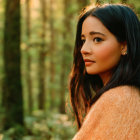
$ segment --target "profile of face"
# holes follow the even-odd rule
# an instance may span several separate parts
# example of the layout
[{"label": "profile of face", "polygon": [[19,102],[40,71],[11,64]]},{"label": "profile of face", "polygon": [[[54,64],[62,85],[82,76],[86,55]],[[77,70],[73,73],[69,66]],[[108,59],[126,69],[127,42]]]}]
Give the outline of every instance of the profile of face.
[{"label": "profile of face", "polygon": [[82,25],[82,28],[81,39],[83,43],[83,45],[81,49],[81,53],[84,61],[85,63],[86,70],[88,74],[98,74],[99,76],[107,74],[109,74],[111,75],[113,68],[118,64],[121,57],[121,55],[125,55],[125,53],[127,50],[125,43],[120,43],[116,38],[103,24],[99,19],[93,16],[88,16],[84,21]]}]

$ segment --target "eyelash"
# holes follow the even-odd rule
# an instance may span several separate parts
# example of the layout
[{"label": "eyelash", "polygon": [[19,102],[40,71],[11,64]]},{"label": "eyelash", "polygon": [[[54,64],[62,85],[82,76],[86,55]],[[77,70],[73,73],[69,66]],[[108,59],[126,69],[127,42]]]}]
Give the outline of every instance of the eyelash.
[{"label": "eyelash", "polygon": [[[97,43],[101,43],[99,42],[103,41],[103,39],[99,37],[95,37],[93,40],[93,42]],[[81,39],[82,43],[84,44],[86,40],[85,39]]]},{"label": "eyelash", "polygon": [[103,41],[103,39],[99,37],[96,37],[92,40],[96,43],[100,43],[99,42]]}]

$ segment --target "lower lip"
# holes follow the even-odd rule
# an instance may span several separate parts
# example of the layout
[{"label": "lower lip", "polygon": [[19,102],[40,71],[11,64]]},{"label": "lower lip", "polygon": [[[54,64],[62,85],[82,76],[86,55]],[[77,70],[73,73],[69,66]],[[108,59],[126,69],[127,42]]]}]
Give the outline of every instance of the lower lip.
[{"label": "lower lip", "polygon": [[90,62],[85,62],[85,66],[89,66],[93,64],[94,63],[96,62],[94,62],[88,61]]}]

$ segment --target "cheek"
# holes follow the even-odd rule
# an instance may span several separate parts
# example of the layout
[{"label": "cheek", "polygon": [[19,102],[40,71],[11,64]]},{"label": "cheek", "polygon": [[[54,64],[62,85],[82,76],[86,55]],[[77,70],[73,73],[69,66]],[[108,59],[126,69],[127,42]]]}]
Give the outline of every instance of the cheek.
[{"label": "cheek", "polygon": [[121,54],[119,48],[116,48],[120,46],[114,47],[112,46],[108,47],[110,46],[106,47],[105,47],[100,50],[99,49],[97,56],[98,54],[98,58],[97,58],[100,62],[107,63],[105,62],[112,63],[117,63],[119,61]]}]

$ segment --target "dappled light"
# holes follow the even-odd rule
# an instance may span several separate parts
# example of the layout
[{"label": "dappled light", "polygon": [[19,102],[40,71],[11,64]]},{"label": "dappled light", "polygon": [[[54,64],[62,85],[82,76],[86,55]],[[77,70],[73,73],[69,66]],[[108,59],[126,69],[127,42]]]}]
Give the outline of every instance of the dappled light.
[{"label": "dappled light", "polygon": [[73,52],[75,43],[76,29],[78,18],[82,8],[92,3],[96,5],[108,2],[109,3],[126,3],[133,7],[138,14],[139,17],[140,13],[140,4],[139,0],[65,0],[6,0],[8,1],[0,0],[0,78],[0,140],[71,140],[77,131],[77,127],[75,121],[75,117],[72,110],[69,95],[69,79],[73,61]]}]

